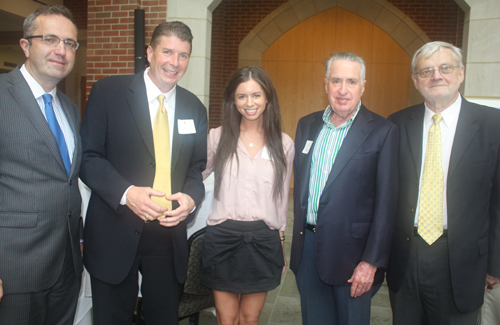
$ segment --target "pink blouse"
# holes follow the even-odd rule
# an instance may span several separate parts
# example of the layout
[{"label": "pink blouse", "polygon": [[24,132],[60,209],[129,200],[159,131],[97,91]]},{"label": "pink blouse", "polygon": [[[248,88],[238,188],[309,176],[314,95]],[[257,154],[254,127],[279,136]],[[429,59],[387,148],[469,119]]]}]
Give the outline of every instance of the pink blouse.
[{"label": "pink blouse", "polygon": [[[239,167],[235,156],[228,162],[223,172],[219,194],[220,201],[214,198],[208,219],[206,224],[211,226],[219,224],[227,220],[248,221],[262,220],[268,225],[270,229],[284,231],[286,227],[288,208],[289,187],[294,155],[294,142],[287,134],[283,133],[282,138],[286,161],[286,172],[281,199],[275,200],[272,196],[274,177],[274,170],[268,151],[265,145],[252,159],[241,140],[238,140],[237,153],[239,160]],[[222,127],[210,130],[207,142],[207,167],[203,174],[204,179],[213,172],[215,154],[222,131]]]}]

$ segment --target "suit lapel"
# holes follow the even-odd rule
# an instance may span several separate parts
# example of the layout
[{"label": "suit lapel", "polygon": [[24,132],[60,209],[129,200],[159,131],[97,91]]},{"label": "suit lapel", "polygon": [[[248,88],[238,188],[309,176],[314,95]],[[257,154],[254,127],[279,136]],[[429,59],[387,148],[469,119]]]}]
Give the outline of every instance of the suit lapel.
[{"label": "suit lapel", "polygon": [[176,86],[176,99],[175,108],[174,129],[172,143],[171,169],[174,170],[180,154],[181,146],[182,148],[183,136],[179,135],[178,126],[178,119],[193,119],[193,116],[190,112],[190,108],[185,105],[184,99],[182,95],[182,90],[180,86]]},{"label": "suit lapel", "polygon": [[148,150],[154,158],[154,146],[151,123],[151,119],[149,111],[149,104],[147,100],[147,94],[142,72],[134,77],[129,89],[131,93],[127,98],[127,102],[136,122],[138,129],[145,144]]},{"label": "suit lapel", "polygon": [[18,68],[17,68],[10,73],[12,85],[9,89],[11,94],[18,104],[20,109],[24,110],[27,116],[33,124],[35,129],[37,130],[56,160],[64,171],[66,174],[66,171],[56,140],[34,96],[28,84],[22,75]]},{"label": "suit lapel", "polygon": [[69,125],[73,134],[74,140],[74,148],[71,166],[70,177],[75,172],[75,168],[79,159],[78,153],[79,155],[79,143],[78,136],[79,138],[78,127],[78,119],[73,115],[75,114],[71,109],[74,104],[70,101],[69,101],[67,97],[59,95],[59,90],[58,93],[58,98]]},{"label": "suit lapel", "polygon": [[462,104],[452,148],[450,159],[448,175],[448,180],[452,175],[456,168],[458,163],[464,154],[471,141],[478,130],[478,125],[475,124],[476,120],[469,102],[462,98]]},{"label": "suit lapel", "polygon": [[423,128],[425,108],[424,104],[422,104],[417,107],[417,109],[410,113],[406,127],[407,140],[411,151],[414,164],[415,171],[419,180],[420,176],[422,160],[422,150]]},{"label": "suit lapel", "polygon": [[319,114],[316,114],[313,120],[307,127],[304,133],[302,144],[301,142],[302,147],[297,148],[302,151],[308,139],[309,140],[314,142],[309,150],[308,154],[301,154],[300,165],[302,170],[300,183],[305,185],[301,187],[301,202],[303,206],[306,206],[308,202],[309,185],[311,164],[312,158],[317,137],[323,125],[322,117],[323,113]]},{"label": "suit lapel", "polygon": [[362,105],[359,112],[346,136],[338,153],[324,188],[323,193],[331,185],[355,153],[364,142],[373,129],[370,123],[373,119],[368,113],[368,110]]}]

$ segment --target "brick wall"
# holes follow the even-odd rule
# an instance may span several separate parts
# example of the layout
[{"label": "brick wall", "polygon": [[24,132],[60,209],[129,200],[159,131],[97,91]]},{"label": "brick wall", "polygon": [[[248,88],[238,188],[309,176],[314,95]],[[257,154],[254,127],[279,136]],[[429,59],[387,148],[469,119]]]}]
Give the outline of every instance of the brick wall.
[{"label": "brick wall", "polygon": [[223,0],[213,12],[212,23],[212,39],[210,87],[210,111],[209,128],[220,126],[221,122],[221,112],[223,92],[228,80],[237,68],[238,62],[238,50],[239,44],[256,25],[270,13],[288,0]]},{"label": "brick wall", "polygon": [[76,24],[79,30],[86,30],[87,28],[87,12],[88,0],[64,0],[63,3],[72,13]]},{"label": "brick wall", "polygon": [[462,44],[464,19],[464,11],[458,6],[454,0],[387,0],[413,20],[427,35],[432,41],[445,41],[453,44],[461,48]]},{"label": "brick wall", "polygon": [[[223,0],[219,6],[213,11],[213,16],[211,60],[209,128],[213,128],[221,125],[221,113],[223,92],[229,78],[237,68],[238,60],[238,47],[243,38],[264,18],[274,10],[287,1],[283,0]],[[415,21],[420,27],[433,40],[440,40],[449,42],[460,47],[462,43],[462,37],[464,18],[464,13],[454,0],[387,0]]]},{"label": "brick wall", "polygon": [[94,82],[110,75],[129,74],[134,74],[134,9],[145,9],[145,46],[149,43],[154,28],[159,24],[166,21],[167,0],[88,0],[87,50],[87,84],[86,91],[88,96]]}]

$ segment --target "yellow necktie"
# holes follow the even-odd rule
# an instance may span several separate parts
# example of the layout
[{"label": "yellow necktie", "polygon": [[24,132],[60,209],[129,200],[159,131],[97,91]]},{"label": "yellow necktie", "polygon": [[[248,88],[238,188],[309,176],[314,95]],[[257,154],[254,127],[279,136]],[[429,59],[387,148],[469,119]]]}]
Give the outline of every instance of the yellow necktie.
[{"label": "yellow necktie", "polygon": [[[156,114],[153,126],[153,135],[156,166],[155,179],[154,177],[153,189],[166,193],[166,196],[171,195],[171,170],[170,147],[170,137],[168,115],[164,105],[165,95],[159,95],[158,98],[160,104]],[[163,197],[151,196],[152,200],[161,206],[166,207],[170,210],[172,209],[172,203]],[[159,219],[165,217],[160,215]]]},{"label": "yellow necktie", "polygon": [[441,146],[441,135],[440,122],[442,118],[441,114],[435,114],[432,118],[434,122],[430,128],[429,132],[423,171],[422,182],[420,196],[418,223],[418,233],[429,245],[433,244],[443,233],[443,196],[444,176],[442,167]]}]

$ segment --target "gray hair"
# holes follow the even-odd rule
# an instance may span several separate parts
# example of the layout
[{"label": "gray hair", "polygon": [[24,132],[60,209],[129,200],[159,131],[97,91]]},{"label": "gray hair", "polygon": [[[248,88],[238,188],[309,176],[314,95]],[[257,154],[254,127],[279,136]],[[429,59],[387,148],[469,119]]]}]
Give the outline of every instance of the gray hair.
[{"label": "gray hair", "polygon": [[193,36],[190,29],[187,25],[182,22],[178,21],[174,21],[170,22],[165,22],[157,26],[154,31],[152,36],[150,45],[154,50],[160,42],[160,36],[174,36],[180,39],[180,40],[189,42],[192,52],[192,44]]},{"label": "gray hair", "polygon": [[340,52],[342,53],[337,53],[330,57],[326,63],[326,76],[327,80],[329,79],[331,63],[336,60],[341,60],[353,62],[357,62],[359,63],[361,67],[360,76],[360,82],[363,82],[365,80],[366,72],[366,66],[365,62],[363,58],[353,53],[345,52]]},{"label": "gray hair", "polygon": [[33,34],[37,27],[35,21],[39,16],[44,15],[58,15],[62,16],[66,18],[72,22],[78,34],[78,29],[74,20],[72,14],[70,10],[64,6],[60,5],[53,5],[55,6],[46,5],[39,8],[25,18],[23,25],[23,38],[27,38]]},{"label": "gray hair", "polygon": [[462,51],[457,47],[449,43],[440,41],[436,41],[434,42],[430,42],[425,44],[418,50],[416,52],[413,57],[412,62],[412,73],[416,75],[417,64],[418,60],[422,57],[426,59],[433,55],[437,50],[441,53],[443,49],[447,49],[451,50],[455,57],[458,68],[461,69],[463,65],[462,60]]}]

